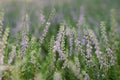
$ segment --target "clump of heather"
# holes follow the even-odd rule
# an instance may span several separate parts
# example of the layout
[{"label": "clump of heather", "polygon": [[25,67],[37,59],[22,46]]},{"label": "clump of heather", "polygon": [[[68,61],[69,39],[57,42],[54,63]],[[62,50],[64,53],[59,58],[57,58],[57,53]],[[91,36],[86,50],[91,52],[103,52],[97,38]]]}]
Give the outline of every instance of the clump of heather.
[{"label": "clump of heather", "polygon": [[7,23],[3,23],[5,17],[4,16],[5,11],[0,11],[0,80],[119,80],[120,78],[120,72],[119,55],[120,57],[119,50],[119,46],[120,44],[116,44],[116,43],[120,43],[119,38],[116,28],[119,25],[116,20],[114,10],[111,11],[110,22],[110,30],[107,30],[108,26],[105,22],[106,21],[101,21],[100,25],[96,25],[96,27],[101,27],[97,31],[87,21],[88,18],[86,18],[84,12],[80,12],[82,13],[78,21],[75,21],[79,23],[78,24],[69,20],[64,20],[60,23],[55,24],[52,19],[53,19],[55,14],[58,10],[53,9],[49,16],[44,16],[41,12],[40,15],[40,23],[35,25],[39,25],[43,27],[44,27],[44,29],[37,32],[37,33],[42,32],[41,36],[37,37],[33,33],[36,31],[30,31],[32,27],[34,29],[34,25],[31,25],[33,17],[31,17],[29,13],[24,16],[22,24],[22,30],[21,32],[17,34],[16,39],[13,35],[12,36],[10,31],[11,29],[11,25],[8,25],[8,26],[4,28],[2,27],[7,25],[5,24]]}]

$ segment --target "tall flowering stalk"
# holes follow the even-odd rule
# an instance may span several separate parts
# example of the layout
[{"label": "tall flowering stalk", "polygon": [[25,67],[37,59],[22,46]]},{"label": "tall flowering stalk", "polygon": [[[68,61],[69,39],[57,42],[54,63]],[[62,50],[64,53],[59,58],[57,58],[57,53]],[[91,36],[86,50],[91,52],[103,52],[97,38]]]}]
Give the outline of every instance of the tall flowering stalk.
[{"label": "tall flowering stalk", "polygon": [[1,10],[0,15],[0,80],[2,80],[2,70],[5,70],[3,69],[4,67],[3,66],[4,62],[5,48],[6,48],[7,40],[9,34],[9,30],[8,26],[5,30],[3,35],[2,36],[3,28],[2,30],[3,23],[2,22],[4,18],[4,14]]},{"label": "tall flowering stalk", "polygon": [[[40,44],[42,44],[43,43],[43,41],[47,34],[51,23],[50,21],[53,16],[55,12],[55,9],[52,10],[51,14],[49,15],[49,17],[46,23],[45,23],[45,28],[41,37],[39,38],[40,39],[39,41],[40,41]],[[42,18],[44,18],[42,17]],[[42,16],[42,15],[41,15]]]},{"label": "tall flowering stalk", "polygon": [[28,15],[26,14],[24,18],[23,24],[22,37],[21,48],[21,52],[20,57],[23,58],[25,56],[26,50],[28,46],[28,42],[29,40],[28,36],[29,28],[28,19]]},{"label": "tall flowering stalk", "polygon": [[65,33],[65,29],[64,24],[61,24],[59,32],[57,35],[57,40],[55,41],[54,50],[55,51],[57,51],[58,52],[61,59],[64,59],[65,57],[65,56],[61,48],[62,38],[64,37]]},{"label": "tall flowering stalk", "polygon": [[90,30],[88,30],[90,38],[92,41],[94,45],[95,49],[95,53],[99,62],[100,66],[100,69],[104,68],[102,67],[107,67],[106,59],[104,54],[102,52],[100,48],[99,42],[98,42],[97,38],[92,30],[88,29]]},{"label": "tall flowering stalk", "polygon": [[66,34],[68,37],[69,41],[69,45],[70,49],[69,47],[70,52],[69,50],[70,54],[69,55],[71,56],[73,52],[73,34],[72,30],[68,27],[66,29]]},{"label": "tall flowering stalk", "polygon": [[47,34],[50,26],[50,22],[46,22],[45,28],[41,37],[40,38],[40,43],[43,43],[43,41]]},{"label": "tall flowering stalk", "polygon": [[73,40],[74,38],[73,44],[75,44],[75,56],[79,56],[80,55],[82,59],[83,64],[86,60],[85,51],[83,48],[83,45],[80,43],[82,43],[79,39],[78,34],[75,29],[74,27],[72,30],[73,36]]},{"label": "tall flowering stalk", "polygon": [[[105,56],[107,55],[103,54],[103,52],[102,52],[97,38],[93,31],[90,29],[88,30],[90,38],[92,42],[92,45],[94,45],[96,57],[97,57],[99,65],[96,69],[97,70],[104,70],[104,73],[101,74],[103,75],[107,74],[105,73],[108,67],[108,64]],[[97,78],[100,78],[100,74],[101,75],[99,71],[97,72],[96,73]]]},{"label": "tall flowering stalk", "polygon": [[108,39],[106,35],[107,35],[106,30],[105,22],[102,21],[100,25],[102,38],[104,40],[105,44],[106,45],[110,45],[108,43]]},{"label": "tall flowering stalk", "polygon": [[108,64],[109,67],[115,65],[115,57],[113,52],[111,48],[110,49],[110,44],[108,43],[108,39],[106,35],[106,31],[105,27],[106,29],[105,24],[104,22],[101,22],[101,32],[102,38],[105,43],[106,51],[107,55],[106,53],[107,58],[108,62],[107,60]]},{"label": "tall flowering stalk", "polygon": [[49,57],[47,59],[49,65],[50,65],[49,69],[50,67],[50,70],[54,70],[55,67],[54,64],[56,61],[56,55],[53,51],[54,44],[55,40],[54,41],[54,36],[52,36],[50,42],[49,51],[48,55],[49,53]]},{"label": "tall flowering stalk", "polygon": [[86,51],[87,53],[86,57],[88,60],[88,62],[92,62],[91,58],[92,56],[92,48],[91,43],[89,35],[87,38],[87,42],[86,49],[87,47]]},{"label": "tall flowering stalk", "polygon": [[[119,35],[117,34],[118,24],[116,19],[116,12],[115,12],[117,10],[113,9],[111,10],[111,32],[110,32],[110,38],[112,38],[111,42],[112,42],[112,50],[110,48],[107,48],[107,51],[108,53],[111,53],[109,56],[111,56],[111,61],[110,62],[112,66],[115,64],[115,57],[112,57],[113,55],[112,55],[115,51],[116,48],[118,49],[118,43],[120,43],[118,42],[117,38]],[[115,54],[114,55],[115,55]]]},{"label": "tall flowering stalk", "polygon": [[85,32],[84,30],[84,34],[86,42],[86,59],[85,59],[88,67],[94,66],[93,65],[93,61],[94,63],[92,56],[93,58],[92,51],[92,47],[93,49],[92,44],[90,37],[88,30],[88,28]]}]

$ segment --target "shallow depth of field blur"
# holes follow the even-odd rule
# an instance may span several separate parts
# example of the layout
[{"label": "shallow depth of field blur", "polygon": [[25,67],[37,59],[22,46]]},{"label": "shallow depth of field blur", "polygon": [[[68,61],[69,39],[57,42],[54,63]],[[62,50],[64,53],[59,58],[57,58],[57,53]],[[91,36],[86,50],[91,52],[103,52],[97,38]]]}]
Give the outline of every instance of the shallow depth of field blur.
[{"label": "shallow depth of field blur", "polygon": [[120,80],[120,22],[120,0],[0,0],[0,80]]}]

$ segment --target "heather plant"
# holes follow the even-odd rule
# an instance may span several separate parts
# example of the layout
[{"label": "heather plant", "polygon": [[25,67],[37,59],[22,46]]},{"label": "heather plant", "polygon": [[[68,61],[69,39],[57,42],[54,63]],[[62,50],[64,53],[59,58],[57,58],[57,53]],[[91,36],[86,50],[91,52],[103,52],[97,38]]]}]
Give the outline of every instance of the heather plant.
[{"label": "heather plant", "polygon": [[[50,13],[49,16],[45,16],[49,13],[43,14],[45,13],[40,13],[40,18],[39,16],[40,23],[34,23],[36,24],[38,28],[34,28],[34,26],[32,20],[33,18],[32,13],[27,12],[27,10],[25,11],[29,14],[24,14],[24,15],[20,17],[23,17],[22,23],[22,28],[20,32],[18,32],[16,36],[12,35],[11,31],[12,27],[10,24],[9,26],[6,20],[6,22],[3,21],[7,19],[4,17],[4,13],[6,17],[6,12],[2,10],[0,12],[0,80],[119,80],[120,78],[120,53],[119,55],[120,51],[119,52],[120,46],[120,39],[118,31],[117,31],[119,24],[117,21],[116,14],[117,13],[113,8],[110,12],[109,21],[111,22],[107,22],[106,19],[103,21],[101,21],[99,25],[95,25],[95,27],[91,26],[92,25],[88,22],[90,18],[86,16],[87,12],[86,10],[86,14],[83,10],[81,10],[79,19],[77,21],[71,20],[70,16],[66,18],[62,21],[60,23],[56,23],[56,15],[59,8],[55,7]],[[41,33],[39,37],[34,35]],[[34,29],[39,29],[37,30],[32,32],[31,29],[36,30]],[[37,33],[33,33],[37,31]],[[40,28],[42,27],[43,29]]]}]

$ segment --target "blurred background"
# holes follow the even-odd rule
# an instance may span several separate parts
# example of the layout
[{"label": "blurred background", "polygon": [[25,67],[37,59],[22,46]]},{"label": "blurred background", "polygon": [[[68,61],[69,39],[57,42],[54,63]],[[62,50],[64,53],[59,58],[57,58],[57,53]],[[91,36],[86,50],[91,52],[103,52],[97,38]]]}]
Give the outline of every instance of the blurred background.
[{"label": "blurred background", "polygon": [[[11,28],[11,34],[15,33],[21,30],[22,24],[22,20],[23,16],[27,13],[29,17],[29,22],[30,30],[33,34],[34,32],[36,36],[40,36],[39,33],[45,28],[40,26],[40,14],[42,13],[45,17],[45,19],[48,19],[48,17],[53,8],[57,9],[56,10],[55,15],[52,20],[51,28],[50,32],[52,33],[56,32],[54,29],[54,28],[57,29],[59,24],[64,21],[71,25],[72,26],[77,27],[77,25],[80,15],[82,15],[84,16],[86,21],[89,26],[95,30],[96,30],[97,26],[99,26],[101,20],[102,21],[106,21],[109,31],[109,27],[110,23],[109,24],[110,18],[110,14],[111,9],[115,9],[116,15],[120,15],[120,10],[119,6],[120,0],[0,0],[0,9],[4,9],[5,13],[4,20],[4,26],[5,28],[8,23]],[[118,22],[120,22],[120,16],[116,16],[117,23]],[[35,30],[39,30],[40,31],[35,31]]]}]

